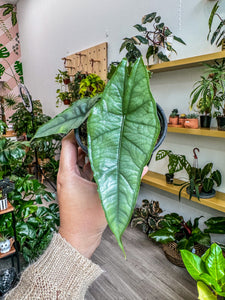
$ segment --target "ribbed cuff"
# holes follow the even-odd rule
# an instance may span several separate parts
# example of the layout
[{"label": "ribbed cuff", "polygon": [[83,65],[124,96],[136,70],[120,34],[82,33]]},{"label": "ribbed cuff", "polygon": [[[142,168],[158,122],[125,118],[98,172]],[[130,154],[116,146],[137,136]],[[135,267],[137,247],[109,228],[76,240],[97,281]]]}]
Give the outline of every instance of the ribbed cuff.
[{"label": "ribbed cuff", "polygon": [[87,289],[98,276],[103,272],[101,268],[88,259],[83,256],[64,239],[62,238],[60,234],[55,234],[49,246],[43,255],[33,264],[26,269],[22,275],[20,282],[17,287],[10,292],[5,299],[21,300],[30,299],[28,300],[43,299],[48,300],[61,299],[83,299]]}]

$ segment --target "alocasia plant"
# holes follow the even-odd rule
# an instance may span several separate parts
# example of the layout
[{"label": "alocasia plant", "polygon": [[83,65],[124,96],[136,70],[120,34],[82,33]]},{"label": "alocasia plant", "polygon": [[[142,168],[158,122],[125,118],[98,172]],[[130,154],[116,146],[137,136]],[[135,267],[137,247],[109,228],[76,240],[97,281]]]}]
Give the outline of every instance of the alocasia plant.
[{"label": "alocasia plant", "polygon": [[35,135],[36,138],[58,133],[67,133],[72,129],[78,128],[86,119],[89,116],[87,124],[88,132],[88,153],[95,180],[98,186],[98,191],[109,226],[116,237],[120,247],[124,251],[121,239],[122,235],[130,220],[136,201],[139,190],[142,171],[144,167],[148,162],[158,137],[160,130],[160,124],[157,115],[157,111],[156,104],[150,91],[148,73],[141,57],[134,64],[130,71],[127,66],[127,60],[123,59],[113,76],[106,86],[102,95],[91,98],[81,99],[77,101],[69,108],[40,128]]}]

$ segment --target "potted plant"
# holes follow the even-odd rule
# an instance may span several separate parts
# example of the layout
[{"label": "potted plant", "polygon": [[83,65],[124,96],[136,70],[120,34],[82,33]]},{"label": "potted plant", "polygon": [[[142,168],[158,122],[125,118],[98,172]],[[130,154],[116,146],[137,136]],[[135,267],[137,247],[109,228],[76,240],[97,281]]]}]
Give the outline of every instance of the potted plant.
[{"label": "potted plant", "polygon": [[[214,108],[218,111],[223,107],[225,96],[224,97],[225,88],[224,90],[225,76],[225,59],[221,62],[214,61],[216,62],[212,65],[207,65],[208,69],[205,70],[205,75],[202,75],[200,80],[195,83],[195,87],[190,96],[192,97],[191,104],[191,108],[196,107],[198,111],[202,114],[200,117],[200,121],[201,127],[206,128],[210,128],[211,119],[212,113],[212,109]],[[218,117],[218,113],[213,115]]]},{"label": "potted plant", "polygon": [[169,117],[169,123],[171,126],[178,125],[179,123],[179,118],[178,109],[173,109],[172,112]]},{"label": "potted plant", "polygon": [[186,114],[182,113],[184,114],[180,114],[179,117],[179,125],[183,125],[181,126],[184,127],[184,123],[187,117]]},{"label": "potted plant", "polygon": [[[224,50],[224,33],[225,19],[222,18],[221,15],[218,14],[219,5],[219,1],[217,1],[213,7],[208,21],[209,29],[208,35],[207,38],[209,40],[211,34],[210,44],[211,43],[212,44],[216,43],[216,46],[219,47],[222,45],[222,50]],[[215,31],[211,35],[212,28],[213,23],[214,19],[215,15],[216,16],[219,22],[217,26]]]},{"label": "potted plant", "polygon": [[0,187],[0,210],[4,210],[8,208],[7,198],[7,194],[6,196],[4,192],[2,187],[1,189]]},{"label": "potted plant", "polygon": [[159,201],[153,201],[149,202],[149,200],[145,199],[143,200],[142,201],[142,206],[138,208],[135,208],[133,216],[131,223],[131,227],[140,227],[144,233],[149,234],[161,228],[161,222],[163,218],[163,217],[158,215],[162,213],[162,210],[159,205]]},{"label": "potted plant", "polygon": [[181,164],[181,158],[184,158],[184,155],[175,154],[170,150],[159,150],[156,155],[156,161],[158,161],[167,157],[168,157],[169,160],[168,165],[168,169],[169,173],[165,174],[166,178],[166,182],[169,184],[171,184],[173,183],[174,173],[183,170],[183,164]]},{"label": "potted plant", "polygon": [[88,97],[93,97],[98,94],[103,92],[105,87],[105,83],[104,82],[98,75],[94,74],[89,74],[86,78],[82,79],[80,83],[80,87],[79,92],[81,96],[81,98]]},{"label": "potted plant", "polygon": [[62,71],[59,69],[58,70],[59,73],[56,75],[55,80],[56,82],[62,84],[63,82],[66,86],[67,85],[70,83],[70,77],[67,71],[68,70]]},{"label": "potted plant", "polygon": [[181,255],[185,266],[187,270],[193,279],[197,281],[197,287],[200,300],[209,299],[213,300],[222,299],[225,297],[224,277],[225,275],[225,259],[222,253],[221,249],[218,245],[214,243],[205,253],[201,258],[191,252],[187,250],[181,250]]},{"label": "potted plant", "polygon": [[[137,58],[141,56],[141,51],[136,47],[142,45],[147,45],[147,49],[146,58],[149,66],[149,61],[150,57],[157,58],[163,61],[169,61],[169,57],[171,52],[177,52],[172,46],[173,39],[174,40],[185,45],[185,42],[180,38],[172,34],[171,30],[161,21],[161,16],[156,14],[158,13],[154,12],[143,16],[142,20],[142,24],[137,24],[133,26],[138,30],[139,34],[130,38],[124,38],[124,41],[121,46],[120,53],[125,47],[127,51],[126,56],[129,62],[134,62]],[[152,25],[150,29],[146,28],[147,24],[151,24]]]},{"label": "potted plant", "polygon": [[61,101],[65,104],[63,105],[70,105],[71,101],[71,93],[66,91],[63,92],[59,89],[57,89],[56,92],[58,94],[57,97],[57,102],[55,103],[59,104],[59,101]]},{"label": "potted plant", "polygon": [[193,114],[188,114],[186,117],[186,118],[184,122],[184,127],[187,128],[197,129],[199,127],[198,122],[198,114],[192,113]]},{"label": "potted plant", "polygon": [[211,243],[210,235],[202,231],[199,227],[199,221],[200,217],[194,219],[193,223],[189,219],[186,223],[183,217],[175,213],[171,213],[164,216],[162,222],[161,221],[162,228],[154,232],[149,234],[149,237],[156,242],[163,244],[163,249],[167,258],[172,262],[180,266],[184,266],[183,265],[180,253],[180,249],[187,249],[191,251],[196,252],[201,256],[205,250],[207,246],[209,247]]},{"label": "potted plant", "polygon": [[78,71],[74,76],[74,78],[69,84],[69,90],[71,97],[71,101],[73,102],[81,98],[81,96],[79,92],[80,90],[80,84],[83,78],[84,79],[89,75],[85,74],[84,74]]},{"label": "potted plant", "polygon": [[0,253],[4,254],[5,253],[9,252],[13,243],[13,239],[9,239],[8,236],[1,234],[0,235]]},{"label": "potted plant", "polygon": [[[36,138],[58,133],[66,133],[79,127],[88,118],[87,124],[88,142],[88,155],[94,175],[95,182],[98,186],[98,191],[107,220],[111,229],[115,235],[120,247],[124,251],[121,239],[123,233],[132,216],[138,193],[143,168],[148,162],[157,140],[160,130],[160,123],[157,116],[157,109],[156,104],[150,92],[148,72],[141,57],[131,67],[127,68],[127,60],[123,59],[119,66],[106,86],[103,93],[90,98],[83,98],[73,103],[72,106],[57,116],[50,122],[46,124],[37,131]],[[110,206],[113,205],[113,209],[109,209]],[[122,215],[119,208],[123,210]]]}]

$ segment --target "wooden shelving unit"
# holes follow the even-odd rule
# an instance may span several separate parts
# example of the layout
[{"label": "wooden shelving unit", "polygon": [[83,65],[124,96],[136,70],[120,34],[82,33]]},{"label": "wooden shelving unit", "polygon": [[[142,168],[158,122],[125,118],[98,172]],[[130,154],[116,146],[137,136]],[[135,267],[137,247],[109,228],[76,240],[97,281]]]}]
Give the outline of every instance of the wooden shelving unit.
[{"label": "wooden shelving unit", "polygon": [[[172,184],[167,184],[165,180],[165,176],[161,174],[154,172],[149,171],[142,179],[142,182],[157,188],[168,192],[174,194],[178,196],[180,188],[179,186],[176,186]],[[225,193],[217,192],[216,191],[216,196],[212,198],[208,199],[202,199],[201,197],[199,201],[196,197],[192,197],[191,201],[197,202],[198,203],[209,207],[220,211],[225,212]],[[183,198],[189,199],[189,196],[184,189],[181,194]],[[176,180],[175,178],[175,183],[181,183],[184,181]]]},{"label": "wooden shelving unit", "polygon": [[6,253],[0,253],[0,259],[7,257],[15,253],[16,251],[15,247],[13,245],[10,250],[11,251],[9,251]]},{"label": "wooden shelving unit", "polygon": [[5,213],[13,212],[14,211],[14,207],[11,205],[9,201],[6,202],[8,202],[8,206],[7,209],[3,210],[0,210],[0,215],[7,214]]},{"label": "wooden shelving unit", "polygon": [[209,128],[211,129],[203,128],[196,129],[184,128],[172,127],[168,127],[167,132],[177,133],[181,134],[196,135],[201,136],[214,137],[221,138],[225,138],[225,131],[220,131],[216,128]]},{"label": "wooden shelving unit", "polygon": [[197,67],[201,66],[204,63],[210,63],[214,61],[215,60],[217,60],[225,58],[225,51],[221,51],[219,52],[191,57],[189,58],[181,59],[162,63],[149,66],[148,69],[154,73],[159,72],[163,72],[188,68]]}]

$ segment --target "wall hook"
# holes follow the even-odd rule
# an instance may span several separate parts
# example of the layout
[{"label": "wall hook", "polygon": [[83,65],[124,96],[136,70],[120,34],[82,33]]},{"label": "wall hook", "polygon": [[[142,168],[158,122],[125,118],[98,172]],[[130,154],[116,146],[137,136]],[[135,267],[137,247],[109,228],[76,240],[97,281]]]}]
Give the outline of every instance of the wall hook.
[{"label": "wall hook", "polygon": [[195,147],[193,150],[194,155],[194,159],[198,159],[196,152],[196,151],[200,152],[199,148]]}]

